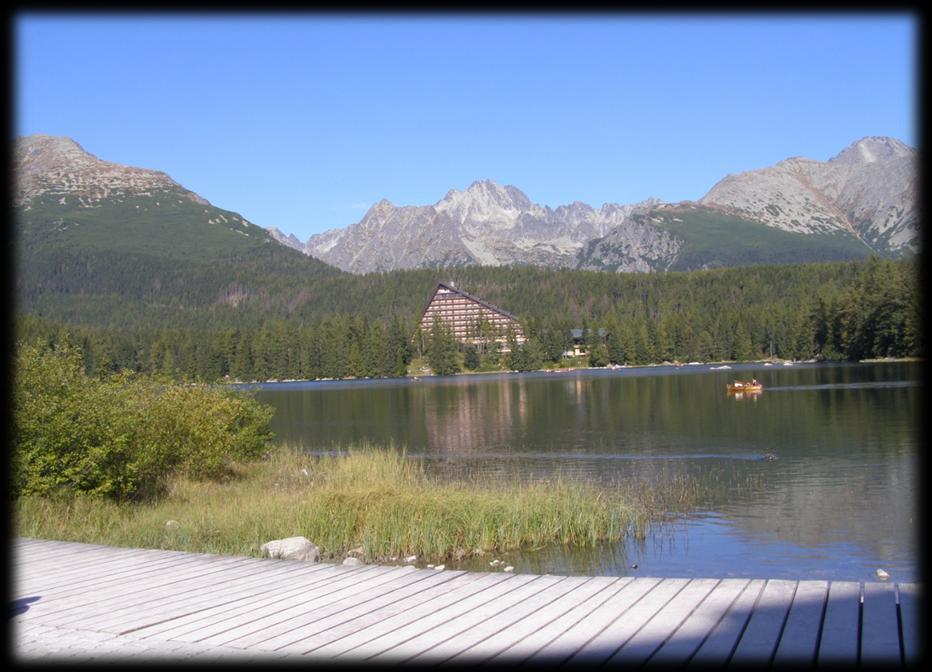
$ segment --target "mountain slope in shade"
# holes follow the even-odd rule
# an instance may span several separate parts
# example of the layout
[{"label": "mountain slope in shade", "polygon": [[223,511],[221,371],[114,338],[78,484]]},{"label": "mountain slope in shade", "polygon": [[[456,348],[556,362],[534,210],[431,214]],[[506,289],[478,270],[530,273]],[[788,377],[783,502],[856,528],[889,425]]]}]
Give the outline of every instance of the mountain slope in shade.
[{"label": "mountain slope in shade", "polygon": [[892,138],[868,137],[853,144],[825,163],[798,157],[785,160],[771,167],[726,177],[714,186],[698,203],[788,231],[809,234],[849,233],[861,240],[874,251],[881,254],[895,254],[916,250],[918,245],[918,219],[916,173],[917,151]]}]

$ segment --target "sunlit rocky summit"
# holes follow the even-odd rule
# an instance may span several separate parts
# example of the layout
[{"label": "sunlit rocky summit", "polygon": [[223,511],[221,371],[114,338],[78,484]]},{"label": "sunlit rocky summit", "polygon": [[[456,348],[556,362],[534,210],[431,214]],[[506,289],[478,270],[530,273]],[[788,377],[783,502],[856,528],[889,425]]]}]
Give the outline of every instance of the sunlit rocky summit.
[{"label": "sunlit rocky summit", "polygon": [[787,159],[771,167],[726,177],[712,188],[699,202],[710,207],[725,209],[780,229],[808,234],[841,232],[851,234],[879,253],[898,253],[916,246],[918,222],[916,176],[917,152],[896,139],[885,137],[868,137],[854,143],[825,163],[799,157]]},{"label": "sunlit rocky summit", "polygon": [[47,195],[56,196],[62,205],[72,204],[81,207],[95,207],[106,201],[119,201],[129,196],[152,196],[161,193],[172,193],[199,204],[208,204],[207,200],[181,186],[163,172],[129,166],[102,160],[89,153],[71,138],[46,135],[34,135],[16,139],[14,165],[15,182],[14,205],[28,207],[30,201],[39,196]]},{"label": "sunlit rocky summit", "polygon": [[500,186],[488,180],[474,182],[466,191],[451,190],[436,204],[425,206],[397,206],[384,199],[373,206],[359,222],[345,229],[336,229],[310,237],[305,251],[345,270],[364,272],[441,265],[497,265],[518,263],[557,267],[575,267],[578,253],[587,240],[600,237],[619,225],[633,212],[646,210],[660,202],[654,199],[630,206],[607,205],[598,210],[580,202],[553,209],[532,203],[525,194],[512,185]]}]

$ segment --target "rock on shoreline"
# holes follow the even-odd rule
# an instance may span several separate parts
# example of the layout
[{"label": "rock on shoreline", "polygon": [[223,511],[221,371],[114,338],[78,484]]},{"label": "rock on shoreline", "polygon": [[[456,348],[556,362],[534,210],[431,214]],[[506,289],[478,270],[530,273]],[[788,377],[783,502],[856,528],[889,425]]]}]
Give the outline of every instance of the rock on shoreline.
[{"label": "rock on shoreline", "polygon": [[319,550],[312,542],[302,536],[296,536],[283,539],[270,541],[264,544],[260,548],[262,553],[272,558],[313,562],[320,562],[321,558]]}]

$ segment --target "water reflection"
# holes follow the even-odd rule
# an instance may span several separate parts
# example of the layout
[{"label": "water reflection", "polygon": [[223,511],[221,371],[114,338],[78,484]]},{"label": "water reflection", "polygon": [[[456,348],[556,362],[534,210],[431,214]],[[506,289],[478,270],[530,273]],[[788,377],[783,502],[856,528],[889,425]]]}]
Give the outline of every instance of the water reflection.
[{"label": "water reflection", "polygon": [[[703,508],[687,521],[688,532],[670,538],[676,550],[657,555],[657,540],[644,547],[591,551],[556,549],[535,552],[533,563],[566,563],[566,568],[599,566],[599,573],[626,573],[629,568],[616,553],[642,555],[641,570],[682,571],[682,559],[687,556],[710,576],[727,575],[714,559],[736,539],[745,546],[737,556],[749,567],[771,566],[757,555],[782,558],[797,570],[851,579],[872,578],[876,566],[895,567],[894,580],[916,575],[917,412],[919,391],[917,363],[866,365],[799,365],[792,367],[735,366],[726,372],[694,367],[466,377],[349,383],[270,385],[258,392],[260,400],[277,407],[273,428],[280,441],[312,451],[342,449],[363,444],[402,446],[441,478],[544,480],[560,477],[586,479],[613,486],[644,481],[659,489],[686,476],[700,481],[704,492]],[[764,393],[740,401],[726,394],[725,385],[737,377],[755,377],[764,384]],[[705,538],[709,545],[702,554],[695,551]]]}]

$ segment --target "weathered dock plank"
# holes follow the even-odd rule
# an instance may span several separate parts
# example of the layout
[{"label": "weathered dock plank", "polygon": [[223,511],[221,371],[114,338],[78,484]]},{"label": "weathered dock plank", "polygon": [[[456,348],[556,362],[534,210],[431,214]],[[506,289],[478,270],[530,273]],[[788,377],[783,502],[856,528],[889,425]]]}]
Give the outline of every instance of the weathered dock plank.
[{"label": "weathered dock plank", "polygon": [[278,651],[305,653],[398,613],[412,605],[419,604],[437,593],[442,588],[448,590],[453,580],[466,573],[462,571],[413,570],[407,578],[407,582],[382,592],[363,602],[358,602],[339,612],[316,619],[293,632],[284,633],[261,643],[262,648]]},{"label": "weathered dock plank", "polygon": [[88,609],[93,608],[104,610],[112,606],[114,600],[121,604],[127,604],[147,595],[154,590],[184,589],[210,581],[210,585],[216,585],[219,579],[222,583],[224,570],[229,570],[243,564],[244,558],[235,559],[231,558],[229,562],[221,562],[208,564],[194,563],[169,571],[143,574],[131,582],[120,581],[114,586],[105,581],[92,583],[89,590],[79,592],[71,591],[60,600],[48,602],[53,608],[49,614],[41,613],[41,621],[47,625],[68,625],[85,619]]},{"label": "weathered dock plank", "polygon": [[774,659],[774,664],[792,664],[813,665],[816,660],[824,608],[828,590],[828,583],[824,581],[805,581],[798,584]]},{"label": "weathered dock plank", "polygon": [[[413,639],[424,635],[448,623],[468,616],[470,612],[490,602],[498,600],[518,589],[527,583],[537,578],[530,575],[511,575],[504,579],[486,585],[469,595],[446,606],[435,609],[400,627],[389,630],[380,636],[345,652],[340,657],[351,659],[370,660]],[[391,659],[396,659],[400,652],[396,650],[395,654],[387,655]]]},{"label": "weathered dock plank", "polygon": [[898,584],[898,591],[900,614],[900,622],[902,637],[904,662],[909,666],[918,662],[921,645],[920,641],[919,604],[920,594],[918,585],[911,583]]},{"label": "weathered dock plank", "polygon": [[765,580],[752,580],[729,608],[726,613],[690,660],[698,664],[712,666],[723,666],[728,662],[741,638],[747,624],[750,619],[758,599],[766,584]]},{"label": "weathered dock plank", "polygon": [[660,583],[661,579],[645,578],[637,578],[629,581],[619,590],[588,614],[584,620],[575,624],[532,655],[528,660],[535,663],[545,663],[549,664],[563,662],[575,654],[595,636],[601,632],[652,589]]},{"label": "weathered dock plank", "polygon": [[245,614],[261,615],[266,608],[273,612],[277,605],[300,599],[316,586],[332,581],[336,576],[357,575],[363,568],[348,568],[327,564],[312,564],[300,569],[293,563],[287,563],[282,575],[263,587],[261,594],[251,599],[241,599],[229,604],[217,599],[208,607],[187,615],[182,615],[165,622],[149,625],[136,631],[143,638],[172,639],[191,634],[193,642],[199,637],[206,637],[208,633],[221,631],[229,621],[240,618]]},{"label": "weathered dock plank", "polygon": [[784,580],[768,580],[761,594],[729,664],[768,664],[772,659],[778,645],[785,621],[799,582]]},{"label": "weathered dock plank", "polygon": [[437,661],[461,651],[455,645],[452,651],[444,649],[442,645],[462,634],[478,626],[488,619],[495,617],[510,606],[531,598],[535,593],[560,581],[566,577],[518,575],[514,579],[524,581],[524,584],[499,595],[493,600],[487,600],[463,612],[458,613],[456,618],[448,618],[428,629],[393,645],[369,659],[377,662],[414,660],[419,657],[430,661]]},{"label": "weathered dock plank", "polygon": [[494,663],[516,663],[525,661],[556,639],[588,618],[589,614],[599,607],[634,579],[629,578],[595,577],[591,581],[571,593],[568,600],[569,608],[550,622],[524,637],[490,659]]},{"label": "weathered dock plank", "polygon": [[441,661],[476,662],[490,657],[509,644],[538,629],[550,621],[558,613],[562,612],[562,608],[555,605],[566,595],[583,585],[589,578],[563,577],[560,580],[549,586],[539,590],[530,597],[502,611],[478,625],[436,647],[434,658]]},{"label": "weathered dock plank", "polygon": [[703,601],[720,582],[716,579],[693,579],[681,590],[672,597],[669,602],[657,611],[635,634],[630,637],[614,655],[609,658],[609,664],[641,665],[648,660],[692,613],[696,611]]},{"label": "weathered dock plank", "polygon": [[[69,580],[63,581],[52,574],[47,580],[40,574],[24,586],[50,591],[50,599],[61,600],[86,593],[89,587],[103,585],[117,592],[126,587],[139,586],[142,581],[156,577],[176,576],[193,572],[202,573],[215,569],[244,564],[249,559],[243,558],[230,558],[206,560],[195,557],[180,559],[153,559],[152,561],[140,560],[114,567],[110,567],[101,571],[85,572]],[[37,568],[29,571],[42,571]]]},{"label": "weathered dock plank", "polygon": [[72,561],[66,558],[59,558],[52,561],[38,562],[28,561],[27,569],[18,573],[16,580],[21,590],[76,588],[104,577],[112,577],[115,581],[127,574],[137,574],[145,568],[156,567],[164,567],[179,563],[179,557],[185,563],[198,561],[198,557],[151,555],[142,553],[122,555],[118,557],[105,556],[98,551],[97,554],[79,562]]},{"label": "weathered dock plank", "polygon": [[176,621],[179,617],[200,611],[217,603],[219,598],[228,610],[235,602],[244,599],[252,600],[263,595],[279,581],[294,581],[295,567],[279,568],[274,563],[254,562],[243,567],[241,573],[216,575],[217,581],[209,585],[193,587],[182,586],[178,589],[151,591],[128,605],[116,600],[104,617],[82,621],[82,627],[114,632],[121,634],[139,631],[159,623]]},{"label": "weathered dock plank", "polygon": [[659,582],[640,599],[625,610],[623,618],[619,615],[599,633],[580,648],[570,659],[570,664],[581,663],[600,664],[608,660],[642,627],[689,584],[689,579],[666,579]]},{"label": "weathered dock plank", "polygon": [[207,644],[228,645],[245,648],[236,644],[230,644],[241,637],[250,637],[260,633],[273,631],[282,624],[287,624],[292,616],[304,614],[347,595],[358,595],[386,580],[398,571],[406,571],[388,567],[370,566],[347,572],[329,581],[318,584],[304,593],[279,602],[264,609],[259,613],[245,613],[241,617],[226,623],[209,634],[201,630],[192,636],[180,636],[176,639],[183,641],[194,641]]},{"label": "weathered dock plank", "polygon": [[511,580],[513,576],[509,574],[471,574],[463,574],[439,589],[429,589],[425,599],[418,599],[399,605],[405,608],[386,614],[377,614],[370,619],[366,618],[359,628],[352,628],[350,632],[341,635],[322,645],[316,646],[309,644],[305,653],[315,658],[327,659],[344,655],[353,655],[358,658],[365,656],[365,646],[410,624],[485,591],[491,586]]},{"label": "weathered dock plank", "polygon": [[[538,602],[519,606],[515,615],[520,618],[505,627],[500,627],[497,621],[494,627],[489,627],[490,633],[475,644],[456,656],[451,660],[473,663],[483,662],[547,629],[552,623],[578,605],[588,597],[606,586],[604,582],[597,582],[594,577],[573,577],[536,595]],[[520,611],[528,611],[525,616]]]},{"label": "weathered dock plank", "polygon": [[890,661],[894,657],[899,659],[900,651],[898,623],[894,584],[866,583],[863,587],[863,592],[860,664],[871,665]]},{"label": "weathered dock plank", "polygon": [[347,611],[360,606],[368,606],[372,601],[392,595],[410,585],[426,579],[426,572],[409,567],[395,569],[340,593],[331,595],[313,605],[310,610],[305,609],[285,621],[279,621],[274,626],[254,631],[229,642],[225,645],[246,648],[258,646],[264,649],[275,650],[306,634],[315,632],[317,622],[328,617],[340,617]]},{"label": "weathered dock plank", "polygon": [[817,661],[819,664],[842,665],[856,665],[858,660],[861,590],[861,586],[858,582],[842,581],[834,581],[830,584],[826,607],[822,625],[822,632]]},{"label": "weathered dock plank", "polygon": [[702,602],[661,646],[659,650],[650,658],[651,664],[683,665],[687,662],[712,633],[738,597],[749,584],[748,579],[722,579]]}]

